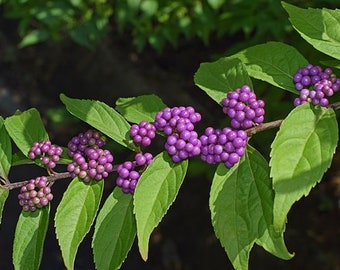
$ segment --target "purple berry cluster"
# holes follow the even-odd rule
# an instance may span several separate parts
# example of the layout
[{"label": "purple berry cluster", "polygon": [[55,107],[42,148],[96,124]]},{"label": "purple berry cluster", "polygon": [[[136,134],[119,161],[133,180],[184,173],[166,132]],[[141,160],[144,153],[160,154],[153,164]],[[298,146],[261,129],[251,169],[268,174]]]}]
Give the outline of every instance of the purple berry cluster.
[{"label": "purple berry cluster", "polygon": [[47,168],[51,169],[55,168],[56,164],[59,160],[62,153],[62,148],[53,144],[48,140],[44,140],[39,142],[34,142],[28,153],[28,157],[32,160],[33,160],[39,157],[41,161]]},{"label": "purple berry cluster", "polygon": [[67,165],[67,171],[71,173],[71,177],[75,177],[77,176],[85,181],[83,182],[88,182],[94,179],[98,181],[108,177],[108,174],[113,171],[113,167],[112,163],[114,159],[113,155],[111,154],[109,150],[104,150],[100,148],[87,148],[84,150],[84,154],[76,153],[73,156],[73,162]]},{"label": "purple berry cluster", "polygon": [[47,177],[43,176],[33,179],[29,180],[27,184],[21,187],[19,195],[18,194],[19,203],[22,207],[22,211],[34,211],[38,208],[41,208],[45,206],[53,199],[53,195],[49,186],[48,185]]},{"label": "purple berry cluster", "polygon": [[179,162],[184,159],[199,155],[201,150],[201,143],[198,137],[197,133],[194,129],[194,125],[201,120],[201,115],[195,111],[193,107],[189,106],[188,107],[180,106],[181,107],[166,108],[156,114],[155,120],[154,124],[157,130],[163,131],[167,136],[167,140],[165,146],[165,148],[171,157],[174,162]]},{"label": "purple berry cluster", "polygon": [[71,139],[68,144],[68,152],[67,152],[70,157],[73,157],[75,153],[77,153],[84,154],[86,149],[89,148],[101,148],[105,145],[106,141],[105,137],[101,135],[101,133],[94,130],[89,130],[84,133],[81,133]]},{"label": "purple berry cluster", "polygon": [[230,117],[231,121],[231,127],[235,129],[247,129],[252,127],[253,125],[262,123],[264,120],[264,113],[265,115],[264,106],[265,104],[263,100],[257,99],[255,94],[248,85],[243,85],[242,87],[237,89],[233,91],[228,92],[227,96],[222,100],[223,112]]},{"label": "purple berry cluster", "polygon": [[146,121],[143,121],[138,124],[133,124],[130,129],[130,135],[135,143],[141,145],[145,147],[149,146],[151,143],[152,139],[154,139],[156,135],[155,130],[156,132],[156,129],[154,125]]},{"label": "purple berry cluster", "polygon": [[135,190],[135,188],[140,177],[140,174],[145,168],[147,166],[151,163],[153,159],[153,155],[150,153],[136,153],[134,161],[126,161],[118,166],[117,169],[118,176],[116,180],[116,182],[117,186],[121,187],[124,193],[129,193],[133,194]]},{"label": "purple berry cluster", "polygon": [[295,88],[300,92],[299,97],[294,99],[294,106],[298,106],[305,103],[310,102],[314,105],[319,105],[324,107],[329,105],[328,97],[331,97],[335,93],[340,90],[340,79],[336,77],[331,68],[327,68],[324,70],[319,66],[314,66],[311,64],[307,64],[304,68],[300,68],[294,75],[293,80],[294,80]]},{"label": "purple berry cluster", "polygon": [[300,91],[301,90],[305,88],[309,89],[309,88],[322,80],[326,79],[326,80],[330,79],[333,73],[332,69],[328,68],[327,67],[324,71],[320,66],[313,66],[312,64],[308,64],[304,67],[299,69],[298,70],[294,75],[293,78],[296,90]]},{"label": "purple berry cluster", "polygon": [[241,157],[245,154],[245,149],[247,141],[247,133],[243,130],[233,130],[227,127],[222,129],[215,129],[211,127],[205,128],[205,133],[199,138],[202,143],[201,154],[201,159],[209,164],[213,164],[223,162],[225,166],[230,168],[239,161]]},{"label": "purple berry cluster", "polygon": [[112,163],[114,159],[113,155],[107,150],[100,148],[105,145],[105,138],[98,132],[93,130],[89,130],[84,133],[80,133],[80,134],[72,138],[68,144],[68,152],[69,156],[73,158],[73,162],[67,165],[67,171],[71,173],[71,177],[75,177],[77,176],[85,181],[83,182],[88,182],[94,179],[98,181],[108,177],[108,174],[113,171],[113,167]]},{"label": "purple berry cluster", "polygon": [[230,168],[239,162],[240,158],[245,154],[248,137],[247,133],[245,130],[263,122],[265,112],[264,108],[265,104],[263,100],[257,99],[256,95],[247,84],[243,86],[227,93],[226,97],[222,99],[221,103],[223,108],[223,112],[231,119],[230,127],[225,127],[222,129],[210,127],[206,127],[204,134],[200,137],[201,145],[201,159],[209,164],[224,163],[226,167]]}]

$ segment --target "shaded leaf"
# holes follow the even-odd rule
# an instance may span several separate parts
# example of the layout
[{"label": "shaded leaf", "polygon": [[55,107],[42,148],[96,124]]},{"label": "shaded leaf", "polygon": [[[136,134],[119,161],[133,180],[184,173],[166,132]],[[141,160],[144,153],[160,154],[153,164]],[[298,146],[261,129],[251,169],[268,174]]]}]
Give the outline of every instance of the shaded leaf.
[{"label": "shaded leaf", "polygon": [[252,86],[252,84],[244,65],[237,59],[222,58],[214,62],[206,63],[201,63],[199,68],[195,74],[194,79],[195,84],[208,94],[209,96],[219,104],[220,104],[223,98],[225,98],[227,92],[234,90],[244,85]]},{"label": "shaded leaf", "polygon": [[282,236],[277,236],[270,232],[270,227],[272,226],[273,208],[273,194],[269,172],[269,167],[266,161],[255,149],[248,147],[247,152],[237,165],[230,169],[227,169],[224,164],[220,164],[217,168],[211,188],[209,204],[211,212],[212,222],[215,232],[226,252],[235,269],[248,269],[249,258],[250,252],[255,242],[263,246],[271,253],[281,258],[288,259],[291,257],[284,244]]},{"label": "shaded leaf", "polygon": [[331,67],[338,69],[340,69],[340,60],[339,60],[333,59],[335,60],[330,60],[320,61],[320,63],[326,66]]},{"label": "shaded leaf", "polygon": [[57,209],[55,217],[55,223],[56,233],[61,250],[65,265],[67,269],[74,269],[74,263],[77,251],[80,244],[90,229],[93,223],[100,204],[104,183],[104,181],[91,181],[91,183],[87,184],[77,177],[72,180],[72,181],[63,195],[63,197]]},{"label": "shaded leaf", "polygon": [[99,213],[96,221],[94,234],[92,244],[96,269],[107,270],[119,269],[126,257],[133,244],[136,234],[136,225],[135,218],[133,214],[133,198],[131,194],[126,194],[122,192],[121,188],[116,187],[111,195],[109,195]]},{"label": "shaded leaf", "polygon": [[163,152],[156,156],[151,164],[147,168],[141,176],[138,182],[134,195],[134,211],[136,216],[137,228],[137,233],[139,250],[143,259],[147,261],[148,255],[148,247],[150,236],[153,230],[160,222],[175,199],[183,181],[187,170],[188,163],[187,159],[179,163],[173,163],[167,153]]},{"label": "shaded leaf", "polygon": [[14,166],[26,164],[34,164],[34,162],[21,152],[17,152],[12,155],[12,166]]},{"label": "shaded leaf", "polygon": [[142,95],[142,96],[126,98],[119,98],[116,103],[116,110],[122,114],[127,120],[133,123],[138,123],[142,121],[147,121],[151,123],[154,123],[156,113],[162,110],[167,107],[158,96],[154,95]]},{"label": "shaded leaf", "polygon": [[16,270],[22,269],[23,270],[31,269],[34,270],[38,270],[40,265],[43,251],[44,243],[49,221],[49,212],[50,208],[48,204],[48,206],[44,207],[33,212],[26,212],[22,211],[19,217],[16,227],[14,239],[13,250],[13,263]]},{"label": "shaded leaf", "polygon": [[330,109],[324,108],[318,106],[314,107],[308,103],[294,108],[282,123],[280,128],[272,144],[271,157],[270,163],[271,169],[271,175],[273,179],[273,187],[275,191],[274,210],[274,227],[275,231],[280,232],[284,231],[286,217],[293,203],[302,197],[308,195],[310,191],[321,179],[324,173],[330,166],[337,143],[338,139],[338,127],[334,111]]},{"label": "shaded leaf", "polygon": [[308,62],[295,48],[286,44],[279,42],[268,42],[268,43],[257,45],[246,49],[230,57],[233,58],[237,58],[241,60],[250,76],[267,82],[282,89],[295,93],[297,93],[294,86],[293,80],[293,76],[299,68],[304,67]]}]

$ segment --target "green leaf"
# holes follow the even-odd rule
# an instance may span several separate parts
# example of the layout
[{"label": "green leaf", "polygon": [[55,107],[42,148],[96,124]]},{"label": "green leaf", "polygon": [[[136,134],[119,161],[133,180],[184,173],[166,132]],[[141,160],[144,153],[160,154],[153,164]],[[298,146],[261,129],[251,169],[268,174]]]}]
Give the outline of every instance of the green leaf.
[{"label": "green leaf", "polygon": [[12,156],[12,166],[14,166],[26,164],[34,164],[34,161],[33,161],[21,152],[20,151],[15,153]]},{"label": "green leaf", "polygon": [[14,239],[13,250],[13,263],[16,270],[22,269],[23,270],[30,269],[34,270],[38,270],[40,265],[43,251],[44,243],[49,221],[49,213],[50,209],[49,205],[33,212],[26,212],[22,211],[19,217],[16,227]]},{"label": "green leaf", "polygon": [[7,131],[19,149],[27,156],[29,150],[34,142],[37,142],[43,140],[48,140],[48,135],[46,131],[39,113],[35,108],[33,108],[18,114],[9,117],[5,119],[5,126]]},{"label": "green leaf", "polygon": [[158,9],[158,1],[154,0],[145,0],[141,2],[140,8],[146,16],[152,17],[150,16],[154,16]]},{"label": "green leaf", "polygon": [[7,179],[9,171],[11,166],[12,154],[12,150],[11,141],[9,135],[6,130],[4,124],[4,120],[0,115],[0,176],[5,179]]},{"label": "green leaf", "polygon": [[137,228],[137,233],[139,250],[143,259],[147,261],[148,255],[148,245],[150,236],[153,230],[159,223],[166,213],[170,206],[174,201],[177,195],[186,173],[188,164],[187,159],[179,163],[173,163],[167,153],[163,152],[156,156],[152,162],[141,176],[137,185],[134,196],[134,211],[136,216]]},{"label": "green leaf", "polygon": [[240,59],[246,67],[246,69],[250,76],[267,82],[282,89],[297,93],[294,86],[293,80],[293,76],[298,69],[308,64],[307,60],[293,47],[280,42],[268,42],[268,43],[257,45],[246,49],[230,57]]},{"label": "green leaf", "polygon": [[338,137],[338,127],[335,112],[331,109],[323,108],[319,106],[314,107],[308,103],[294,108],[282,123],[280,128],[272,144],[271,157],[270,163],[271,169],[271,175],[273,179],[273,187],[275,191],[274,210],[274,227],[275,231],[280,232],[284,231],[286,217],[293,203],[302,197],[308,195],[310,191],[321,179],[325,171],[329,168],[337,145]]},{"label": "green leaf", "polygon": [[340,10],[338,9],[333,10],[325,8],[319,9],[312,8],[304,9],[295,6],[284,2],[282,2],[283,7],[287,11],[289,15],[289,19],[293,26],[304,39],[309,43],[316,49],[332,57],[340,60]]},{"label": "green leaf", "polygon": [[33,30],[26,35],[24,37],[19,44],[19,48],[21,48],[39,43],[40,42],[46,41],[49,37],[50,39],[50,35],[48,31],[44,29],[36,29],[34,30]]},{"label": "green leaf", "polygon": [[223,0],[208,0],[209,5],[214,9],[216,10],[218,9],[225,4],[225,1]]},{"label": "green leaf", "polygon": [[60,94],[60,98],[62,102],[66,105],[67,110],[73,115],[105,134],[109,137],[114,140],[118,143],[129,148],[134,149],[129,136],[130,125],[119,113],[112,108],[106,104],[102,102],[93,100],[75,99],[67,97],[63,94]]},{"label": "green leaf", "polygon": [[0,225],[2,221],[2,215],[5,203],[8,197],[9,193],[9,189],[5,188],[0,185]]},{"label": "green leaf", "polygon": [[319,62],[325,66],[332,67],[338,69],[340,69],[340,60],[339,60],[333,59],[335,60],[329,60],[321,61]]},{"label": "green leaf", "polygon": [[236,166],[228,170],[224,164],[220,164],[217,168],[211,187],[209,204],[211,212],[212,222],[215,232],[226,252],[235,269],[248,269],[248,265],[250,252],[255,242],[263,246],[271,253],[281,258],[287,259],[291,257],[284,244],[282,237],[274,235],[270,230],[273,218],[273,193],[271,185],[271,180],[269,176],[269,167],[266,161],[255,149],[248,147],[245,155]]},{"label": "green leaf", "polygon": [[99,42],[104,35],[105,34],[106,26],[108,22],[107,18],[103,17],[93,16],[93,17],[86,21],[80,24],[75,24],[73,28],[74,29],[71,29],[69,33],[72,39],[79,44],[88,48],[89,49],[94,49],[95,45]]},{"label": "green leaf", "polygon": [[[267,229],[262,236],[257,239],[256,240],[256,244],[257,244],[261,246],[267,251],[276,256],[282,259],[288,260],[294,257],[294,253],[289,253],[286,246],[284,241],[283,232],[281,233],[277,233],[274,229],[274,228],[273,224],[269,225]],[[273,200],[271,204],[272,206],[273,204]]]},{"label": "green leaf", "polygon": [[96,221],[94,234],[92,244],[94,256],[94,260],[97,269],[108,270],[119,269],[126,257],[133,244],[136,234],[136,225],[135,218],[133,214],[133,196],[130,194],[126,194],[122,192],[121,188],[116,187],[112,194],[109,195],[99,213]]},{"label": "green leaf", "polygon": [[227,92],[234,90],[244,85],[252,86],[252,83],[248,75],[244,65],[237,59],[222,58],[214,62],[208,63],[202,63],[199,68],[195,74],[194,79],[195,84],[208,94],[209,96],[219,104],[220,104],[223,98],[225,98]]},{"label": "green leaf", "polygon": [[77,177],[76,176],[69,185],[63,196],[63,197],[57,209],[55,217],[55,222],[56,234],[58,239],[65,265],[67,269],[74,269],[74,263],[77,251],[80,244],[90,229],[93,223],[98,210],[103,190],[104,181],[97,181],[93,180],[91,183],[87,184]]},{"label": "green leaf", "polygon": [[162,110],[167,107],[158,96],[154,95],[142,95],[142,96],[126,98],[119,98],[116,103],[116,110],[122,114],[127,120],[133,123],[138,123],[142,121],[147,121],[151,123],[155,120],[156,113]]}]

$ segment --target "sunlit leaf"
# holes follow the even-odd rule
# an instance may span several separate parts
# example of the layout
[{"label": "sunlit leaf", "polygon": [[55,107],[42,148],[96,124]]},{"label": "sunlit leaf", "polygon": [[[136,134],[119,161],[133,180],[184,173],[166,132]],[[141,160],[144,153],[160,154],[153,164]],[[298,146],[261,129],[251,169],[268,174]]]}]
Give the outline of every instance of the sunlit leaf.
[{"label": "sunlit leaf", "polygon": [[138,123],[142,121],[147,121],[151,123],[154,122],[156,113],[164,109],[166,106],[158,96],[154,95],[142,95],[142,96],[126,98],[119,98],[116,103],[116,110],[122,114],[127,120],[133,123]]},{"label": "sunlit leaf", "polygon": [[112,194],[109,195],[99,213],[96,221],[94,234],[92,244],[94,256],[94,259],[97,269],[106,270],[104,269],[110,270],[119,269],[126,257],[133,244],[136,234],[136,225],[135,218],[133,214],[133,198],[131,194],[126,194],[122,192],[121,188],[116,187]]},{"label": "sunlit leaf", "polygon": [[0,175],[3,179],[7,179],[8,174],[11,166],[12,154],[12,147],[10,138],[4,125],[4,120],[0,115]]},{"label": "sunlit leaf", "polygon": [[163,152],[156,156],[151,164],[147,168],[139,180],[134,195],[134,211],[136,216],[137,228],[137,233],[139,250],[143,259],[147,261],[148,255],[148,248],[150,236],[153,230],[159,223],[162,219],[175,199],[183,181],[187,170],[188,162],[185,160],[179,163],[173,163],[167,153]]},{"label": "sunlit leaf", "polygon": [[335,114],[333,110],[317,106],[315,107],[307,103],[293,109],[283,122],[272,145],[270,165],[271,167],[271,175],[273,179],[273,186],[275,191],[274,210],[274,227],[275,231],[280,232],[284,231],[287,214],[294,202],[309,194],[310,190],[321,180],[323,175],[330,165],[338,142],[338,126]]},{"label": "sunlit leaf", "polygon": [[97,181],[93,180],[90,184],[86,184],[80,179],[77,176],[69,185],[63,196],[62,200],[58,206],[55,218],[55,223],[56,233],[61,250],[65,266],[69,270],[74,268],[74,263],[77,251],[80,244],[90,229],[94,221],[100,202],[103,190],[104,181]]},{"label": "sunlit leaf", "polygon": [[14,239],[13,250],[13,263],[16,270],[25,270],[29,269],[36,270],[40,269],[40,265],[43,251],[45,238],[48,226],[49,220],[49,212],[50,208],[48,204],[48,206],[44,207],[33,212],[26,212],[22,211],[18,220],[16,227]]},{"label": "sunlit leaf", "polygon": [[34,108],[28,110],[21,113],[16,114],[5,119],[5,126],[8,133],[15,143],[17,147],[21,150],[23,154],[28,155],[28,152],[34,142],[38,142],[44,140],[48,140],[48,135],[46,131],[39,112]]},{"label": "sunlit leaf", "polygon": [[61,93],[60,97],[61,101],[65,104],[68,111],[75,116],[98,130],[102,132],[120,144],[127,147],[134,148],[129,137],[130,126],[126,120],[116,111],[112,108],[106,104],[102,102],[94,100],[76,99],[68,97]]},{"label": "sunlit leaf", "polygon": [[9,189],[5,188],[4,187],[0,186],[0,225],[2,221],[2,215],[5,204],[9,194]]},{"label": "sunlit leaf", "polygon": [[304,67],[308,62],[295,48],[286,44],[279,42],[268,42],[268,43],[257,45],[246,49],[230,57],[233,58],[237,58],[241,60],[250,76],[267,82],[273,85],[297,94],[293,82],[293,76],[299,68]]},{"label": "sunlit leaf", "polygon": [[340,10],[338,9],[333,10],[325,8],[320,9],[312,8],[305,9],[297,7],[288,3],[282,2],[283,6],[289,15],[289,19],[293,26],[306,41],[310,43],[313,47],[322,52],[332,57],[340,60]]},{"label": "sunlit leaf", "polygon": [[214,62],[208,63],[202,63],[199,68],[195,74],[194,79],[195,84],[208,94],[209,96],[219,104],[226,95],[227,92],[234,90],[244,85],[252,86],[252,83],[248,75],[244,65],[237,59],[222,58]]}]

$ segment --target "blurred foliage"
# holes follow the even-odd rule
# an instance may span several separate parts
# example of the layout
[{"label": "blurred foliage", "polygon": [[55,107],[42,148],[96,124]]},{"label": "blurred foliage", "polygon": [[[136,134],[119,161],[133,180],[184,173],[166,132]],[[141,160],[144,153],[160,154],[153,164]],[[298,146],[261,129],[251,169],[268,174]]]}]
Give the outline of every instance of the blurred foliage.
[{"label": "blurred foliage", "polygon": [[[102,0],[15,0],[0,0],[6,16],[18,20],[19,24],[18,31],[22,39],[19,47],[27,46],[51,39],[59,40],[66,36],[70,36],[76,43],[89,48],[93,48],[102,40],[108,29],[112,29],[114,33],[129,34],[136,48],[140,53],[148,44],[160,53],[169,44],[176,48],[181,41],[197,39],[202,40],[207,46],[214,40],[231,38],[240,32],[242,35],[241,42],[246,38],[253,44],[266,40],[282,40],[292,29],[287,19],[287,15],[281,6],[281,2],[276,0],[187,0],[118,0],[114,1]],[[340,4],[340,0],[318,0],[314,1],[290,0],[291,3],[301,7],[322,7],[335,8]],[[237,47],[238,39],[230,42]]]},{"label": "blurred foliage", "polygon": [[112,4],[105,0],[88,0],[84,1],[80,0],[48,0],[3,0],[4,10],[5,16],[19,21],[18,28],[18,32],[22,39],[18,47],[23,47],[35,44],[50,39],[55,40],[59,40],[68,35],[77,43],[88,48],[93,48],[100,42],[105,34],[109,19],[112,14]]},{"label": "blurred foliage", "polygon": [[[244,0],[236,0],[226,1],[220,0],[194,1],[188,0],[180,1],[164,0],[166,1],[146,0],[118,0],[116,4],[116,20],[118,28],[121,31],[128,29],[132,32],[133,42],[139,51],[143,49],[147,43],[160,52],[165,44],[169,43],[173,46],[177,46],[178,42],[183,38],[190,39],[198,38],[208,45],[212,38],[219,39],[232,36],[237,33],[241,32],[247,37],[251,36],[254,41],[269,35],[276,38],[282,37],[285,32],[290,30],[289,23],[279,1],[273,0],[262,0],[258,1]],[[237,43],[236,39],[230,43]]]}]

